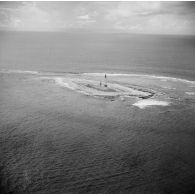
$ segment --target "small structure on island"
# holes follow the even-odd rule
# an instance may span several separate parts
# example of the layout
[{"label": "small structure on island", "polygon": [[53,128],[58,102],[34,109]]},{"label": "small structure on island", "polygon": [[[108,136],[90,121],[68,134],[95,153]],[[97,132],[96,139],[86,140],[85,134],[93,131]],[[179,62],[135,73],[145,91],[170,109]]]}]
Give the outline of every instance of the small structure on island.
[{"label": "small structure on island", "polygon": [[104,87],[107,87],[107,75],[105,73],[105,82]]}]

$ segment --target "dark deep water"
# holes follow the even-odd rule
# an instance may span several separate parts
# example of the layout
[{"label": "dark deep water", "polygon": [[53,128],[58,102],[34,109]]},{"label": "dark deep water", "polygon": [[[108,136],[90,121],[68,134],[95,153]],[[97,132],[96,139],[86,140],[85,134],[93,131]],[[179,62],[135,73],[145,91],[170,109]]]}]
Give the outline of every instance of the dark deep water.
[{"label": "dark deep water", "polygon": [[[0,72],[0,193],[7,193],[194,193],[195,171],[195,123],[194,119],[195,113],[195,102],[194,95],[189,96],[185,95],[169,106],[140,109],[131,105],[127,102],[106,100],[89,97],[61,87],[50,81],[40,81],[37,75]],[[0,32],[0,69],[10,69],[43,71],[66,72],[70,71],[77,72],[137,72],[164,75],[194,80],[195,45],[194,37],[149,36],[105,35],[82,35],[82,39],[74,34],[66,36],[59,33],[11,33]],[[189,86],[193,91],[195,86]]]},{"label": "dark deep water", "polygon": [[172,76],[194,80],[195,74],[194,61],[195,63],[195,36],[154,35],[141,35],[92,33],[69,33],[57,32],[53,33],[45,32],[0,32],[0,69],[19,69],[24,70],[47,71],[70,72],[117,72],[130,73],[134,72],[143,73]]}]

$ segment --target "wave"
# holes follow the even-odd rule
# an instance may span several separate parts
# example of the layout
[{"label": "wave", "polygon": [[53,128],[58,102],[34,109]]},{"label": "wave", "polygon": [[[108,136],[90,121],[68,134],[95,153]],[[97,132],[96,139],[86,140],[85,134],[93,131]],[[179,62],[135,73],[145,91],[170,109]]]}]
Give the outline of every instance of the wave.
[{"label": "wave", "polygon": [[25,74],[38,74],[41,72],[36,71],[22,70],[8,70],[2,69],[4,70],[0,70],[1,73],[9,73],[7,74],[12,73]]},{"label": "wave", "polygon": [[[59,86],[65,87],[78,92],[82,93],[86,95],[97,96],[107,97],[111,97],[115,98],[121,96],[119,97],[130,96],[144,98],[148,98],[152,96],[153,96],[154,93],[150,91],[143,90],[136,88],[131,87],[127,87],[127,86],[115,83],[109,83],[109,86],[107,87],[101,86],[100,85],[99,81],[93,80],[89,80],[84,78],[58,77],[54,77],[49,79],[54,79],[56,84],[61,85]],[[43,79],[48,79],[48,77],[43,77]]]},{"label": "wave", "polygon": [[184,92],[188,95],[195,95],[195,92]]},{"label": "wave", "polygon": [[56,83],[57,84],[63,87],[70,88],[68,89],[76,90],[76,85],[73,84],[75,83],[73,83],[69,81],[69,82],[66,80],[64,79],[66,78],[56,77],[54,79]]},{"label": "wave", "polygon": [[[107,76],[115,77],[119,76],[126,77],[146,77],[151,78],[162,79],[160,80],[165,81],[170,80],[176,82],[178,81],[186,83],[195,84],[195,81],[193,81],[185,79],[177,78],[173,77],[161,76],[154,75],[140,74],[136,74],[132,73],[132,74],[112,73],[106,73]],[[90,76],[103,76],[106,74],[104,73],[83,73],[83,75]]]},{"label": "wave", "polygon": [[[151,78],[160,79],[160,80],[165,82],[169,80],[169,81],[178,82],[178,81],[181,82],[195,85],[195,81],[193,81],[185,79],[178,78],[165,76],[152,75],[148,74],[137,74],[133,73],[129,74],[121,73],[106,73],[107,76],[114,77],[144,77]],[[48,75],[52,74],[54,75],[61,74],[74,74],[78,75],[91,76],[104,77],[105,73],[85,73],[67,72],[42,72],[26,70],[9,70],[4,69],[0,70],[1,73],[10,73],[27,74],[50,74]]]},{"label": "wave", "polygon": [[141,100],[133,104],[133,106],[136,106],[140,108],[141,109],[143,109],[150,106],[167,106],[171,103],[165,101],[161,101],[149,99],[147,100]]}]

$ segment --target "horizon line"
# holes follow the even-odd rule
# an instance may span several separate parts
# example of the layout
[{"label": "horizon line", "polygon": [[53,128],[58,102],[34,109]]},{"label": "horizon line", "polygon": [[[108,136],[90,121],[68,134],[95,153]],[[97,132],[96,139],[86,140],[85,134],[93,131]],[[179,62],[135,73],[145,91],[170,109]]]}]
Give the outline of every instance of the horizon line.
[{"label": "horizon line", "polygon": [[24,30],[8,29],[0,29],[0,32],[15,32],[38,33],[68,33],[83,34],[87,33],[92,34],[121,34],[138,35],[162,35],[169,36],[167,35],[178,36],[195,36],[195,34],[185,34],[179,33],[181,34],[169,33],[148,33],[136,32],[113,31],[114,32],[107,30],[109,31],[102,31],[86,30],[77,29],[65,30]]}]

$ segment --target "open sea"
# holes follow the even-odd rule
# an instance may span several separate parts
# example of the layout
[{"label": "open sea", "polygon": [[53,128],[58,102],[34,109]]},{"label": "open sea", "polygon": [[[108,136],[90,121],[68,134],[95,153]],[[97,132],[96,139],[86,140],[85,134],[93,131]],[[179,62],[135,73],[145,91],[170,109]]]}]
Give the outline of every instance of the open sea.
[{"label": "open sea", "polygon": [[[2,32],[0,34],[0,193],[195,193],[195,105],[195,36],[157,35],[140,35],[96,33],[40,32]],[[139,107],[134,106],[137,99],[114,98],[98,98],[81,93],[80,89],[73,90],[56,83],[56,78],[68,78],[70,82],[80,79],[101,79],[101,73],[107,73],[109,82],[125,85],[129,84],[149,90],[153,95],[152,100],[156,99],[169,102],[168,106],[150,106],[143,109]]]}]

